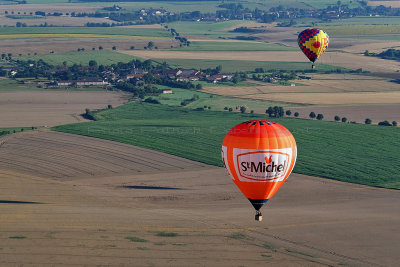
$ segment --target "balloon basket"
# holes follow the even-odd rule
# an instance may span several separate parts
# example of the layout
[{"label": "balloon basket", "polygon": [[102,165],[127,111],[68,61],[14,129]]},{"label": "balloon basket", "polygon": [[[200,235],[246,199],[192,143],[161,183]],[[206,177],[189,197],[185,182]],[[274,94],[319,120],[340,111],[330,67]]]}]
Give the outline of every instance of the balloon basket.
[{"label": "balloon basket", "polygon": [[315,65],[313,63],[312,65],[312,69],[315,69]]},{"label": "balloon basket", "polygon": [[256,215],[255,216],[255,220],[258,221],[262,221],[262,216],[261,212],[257,211]]}]

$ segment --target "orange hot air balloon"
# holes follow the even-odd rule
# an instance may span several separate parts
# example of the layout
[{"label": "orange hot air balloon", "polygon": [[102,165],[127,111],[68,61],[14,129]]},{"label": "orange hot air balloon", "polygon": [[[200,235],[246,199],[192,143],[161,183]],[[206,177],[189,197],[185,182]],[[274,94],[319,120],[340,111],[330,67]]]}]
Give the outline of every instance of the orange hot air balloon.
[{"label": "orange hot air balloon", "polygon": [[292,171],[295,164],[297,153],[297,149],[295,140],[292,134],[283,126],[275,122],[264,120],[253,120],[241,123],[232,128],[226,135],[223,141],[222,148],[222,157],[226,170],[240,190],[249,200],[256,210],[256,220],[262,221],[260,209],[278,190],[286,180]]}]

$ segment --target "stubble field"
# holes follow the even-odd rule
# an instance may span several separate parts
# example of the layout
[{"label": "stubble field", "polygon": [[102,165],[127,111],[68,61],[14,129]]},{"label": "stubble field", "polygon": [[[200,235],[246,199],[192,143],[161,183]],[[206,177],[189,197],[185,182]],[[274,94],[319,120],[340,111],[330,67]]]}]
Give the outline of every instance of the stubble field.
[{"label": "stubble field", "polygon": [[0,226],[1,265],[62,265],[66,263],[81,265],[164,265],[185,266],[190,265],[237,266],[241,265],[298,266],[354,265],[359,266],[394,266],[399,260],[396,249],[398,241],[391,231],[400,221],[397,203],[399,199],[398,192],[342,183],[294,174],[275,197],[263,208],[264,222],[254,222],[251,205],[234,186],[224,169],[201,164],[162,153],[104,140],[52,132],[31,132],[10,136],[0,147],[0,176],[4,184],[0,189],[2,210]]},{"label": "stubble field", "polygon": [[121,105],[129,99],[130,95],[117,92],[98,91],[90,92],[78,92],[64,90],[60,91],[43,91],[31,92],[27,91],[13,92],[0,92],[0,128],[14,127],[47,126],[51,126],[69,123],[87,121],[79,115],[85,112],[85,108],[93,109],[106,108],[109,104],[115,106]]}]

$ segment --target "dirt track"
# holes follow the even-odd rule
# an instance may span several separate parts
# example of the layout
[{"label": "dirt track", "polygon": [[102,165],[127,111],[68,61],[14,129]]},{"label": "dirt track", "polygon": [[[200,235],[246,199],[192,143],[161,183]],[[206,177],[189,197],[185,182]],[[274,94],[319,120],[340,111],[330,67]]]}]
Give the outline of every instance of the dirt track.
[{"label": "dirt track", "polygon": [[108,104],[115,106],[121,105],[129,99],[130,95],[118,92],[95,91],[91,92],[82,92],[66,91],[51,91],[47,92],[43,91],[29,92],[0,92],[0,128],[17,127],[44,126],[51,126],[84,121],[80,114],[84,113],[86,108],[93,109],[106,108]]},{"label": "dirt track", "polygon": [[[1,208],[0,221],[0,265],[48,266],[68,263],[80,265],[171,266],[335,266],[347,264],[353,266],[396,266],[400,259],[398,252],[400,243],[396,229],[400,223],[399,192],[349,184],[293,174],[285,185],[263,210],[265,220],[260,223],[253,220],[254,212],[248,202],[234,186],[224,169],[209,166],[157,152],[104,140],[51,132],[27,132],[6,137],[5,142],[0,147]],[[155,163],[156,168],[147,166],[148,159]]]}]

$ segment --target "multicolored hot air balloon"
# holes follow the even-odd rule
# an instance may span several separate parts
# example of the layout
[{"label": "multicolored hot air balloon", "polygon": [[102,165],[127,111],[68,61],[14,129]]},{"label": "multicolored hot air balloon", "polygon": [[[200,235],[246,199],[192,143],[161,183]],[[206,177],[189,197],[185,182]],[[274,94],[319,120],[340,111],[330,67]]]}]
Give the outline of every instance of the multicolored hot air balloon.
[{"label": "multicolored hot air balloon", "polygon": [[300,48],[310,61],[313,62],[312,68],[314,68],[314,63],[324,52],[328,46],[329,42],[329,36],[323,31],[319,29],[306,29],[299,34],[298,39],[298,44]]},{"label": "multicolored hot air balloon", "polygon": [[260,209],[278,190],[286,180],[292,171],[295,164],[297,153],[297,149],[295,140],[292,134],[283,126],[275,122],[264,120],[253,120],[241,123],[232,128],[226,135],[223,141],[222,148],[222,157],[226,170],[240,190],[249,200],[256,210],[256,220],[261,221],[262,217]]}]

